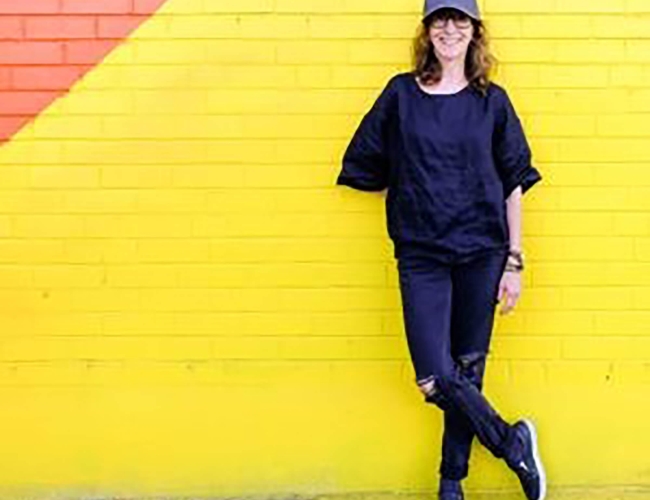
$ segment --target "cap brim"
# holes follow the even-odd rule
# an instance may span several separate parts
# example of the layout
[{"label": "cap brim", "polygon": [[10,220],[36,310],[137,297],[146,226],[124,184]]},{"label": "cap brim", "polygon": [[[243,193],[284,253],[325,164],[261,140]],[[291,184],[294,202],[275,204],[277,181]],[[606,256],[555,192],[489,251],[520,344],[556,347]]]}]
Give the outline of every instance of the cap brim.
[{"label": "cap brim", "polygon": [[454,9],[460,11],[464,13],[470,17],[475,20],[480,21],[480,18],[476,14],[472,12],[467,9],[453,5],[440,5],[427,12],[423,15],[422,20],[423,21],[432,14],[437,11],[443,9]]}]

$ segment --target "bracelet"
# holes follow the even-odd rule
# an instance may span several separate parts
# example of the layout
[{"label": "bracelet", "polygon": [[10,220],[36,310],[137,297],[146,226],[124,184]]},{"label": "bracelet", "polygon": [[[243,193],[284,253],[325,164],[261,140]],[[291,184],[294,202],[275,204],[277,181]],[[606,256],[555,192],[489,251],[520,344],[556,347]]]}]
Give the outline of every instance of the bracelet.
[{"label": "bracelet", "polygon": [[[508,271],[520,272],[524,270],[523,254],[521,251],[513,250],[509,250],[508,256],[508,260],[506,263],[505,270]],[[514,258],[514,264],[510,259],[510,257]]]}]

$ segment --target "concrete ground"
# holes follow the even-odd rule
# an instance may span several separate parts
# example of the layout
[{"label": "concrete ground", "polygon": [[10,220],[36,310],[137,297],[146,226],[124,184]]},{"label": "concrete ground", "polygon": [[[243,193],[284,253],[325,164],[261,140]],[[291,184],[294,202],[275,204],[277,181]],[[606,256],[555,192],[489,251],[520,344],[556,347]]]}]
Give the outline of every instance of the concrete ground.
[{"label": "concrete ground", "polygon": [[[545,500],[650,500],[650,487],[622,487],[618,488],[550,488]],[[419,492],[394,494],[382,493],[361,495],[327,496],[315,496],[309,500],[438,500],[435,491],[423,491]],[[480,491],[465,489],[465,500],[525,500],[524,494],[519,491],[506,491],[502,490]]]},{"label": "concrete ground", "polygon": [[[101,495],[70,494],[54,493],[42,496],[32,496],[0,494],[0,500],[139,500],[437,500],[436,492],[430,490],[403,492],[362,492],[346,494],[284,495],[267,496],[263,495],[250,495],[213,497],[181,496],[131,497],[127,495],[114,495],[105,497]],[[550,488],[545,500],[650,500],[650,487],[644,487],[623,486],[621,487],[593,488],[578,487]],[[520,491],[494,490],[465,490],[465,500],[526,500]]]},{"label": "concrete ground", "polygon": [[[590,488],[581,487],[569,488],[550,488],[545,500],[650,500],[650,487],[626,487]],[[217,500],[437,500],[436,491],[414,491],[412,492],[371,492],[337,495],[292,495],[273,497],[232,497]],[[506,491],[502,490],[480,491],[465,489],[465,500],[526,500],[520,491]]]}]

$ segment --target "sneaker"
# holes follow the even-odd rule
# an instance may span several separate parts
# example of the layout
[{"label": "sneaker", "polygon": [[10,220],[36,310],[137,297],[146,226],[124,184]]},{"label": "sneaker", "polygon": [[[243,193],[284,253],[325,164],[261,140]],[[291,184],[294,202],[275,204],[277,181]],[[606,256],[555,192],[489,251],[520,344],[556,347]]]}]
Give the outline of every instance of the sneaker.
[{"label": "sneaker", "polygon": [[464,500],[463,492],[460,481],[453,480],[449,479],[441,478],[440,483],[438,494],[438,500]]},{"label": "sneaker", "polygon": [[512,462],[508,461],[508,466],[515,472],[519,479],[528,500],[544,500],[546,493],[546,478],[542,463],[539,454],[536,431],[533,423],[527,419],[523,419],[516,422],[513,427],[517,437],[521,444],[521,452],[517,458]]}]

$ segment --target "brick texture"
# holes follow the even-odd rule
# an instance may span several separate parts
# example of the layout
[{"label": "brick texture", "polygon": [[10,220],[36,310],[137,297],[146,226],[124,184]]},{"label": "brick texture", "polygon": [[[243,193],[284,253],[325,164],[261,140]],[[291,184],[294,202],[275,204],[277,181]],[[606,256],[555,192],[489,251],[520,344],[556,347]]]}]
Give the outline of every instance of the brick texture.
[{"label": "brick texture", "polygon": [[[138,2],[131,0],[1,0],[0,5],[0,76],[8,72],[10,78],[0,78],[0,92],[11,91],[13,98],[21,100],[13,106],[0,108],[0,142],[7,140],[59,97],[65,95],[70,88],[117,46],[163,4],[165,0]],[[57,90],[47,102],[26,92],[20,93],[13,92],[34,89]],[[15,108],[25,110],[19,115],[15,115]]]},{"label": "brick texture", "polygon": [[[102,497],[128,490],[132,496],[244,496],[250,492],[391,491],[435,488],[439,417],[421,406],[404,337],[396,268],[385,227],[384,197],[334,185],[343,150],[362,117],[392,74],[408,69],[409,43],[418,20],[419,4],[403,0],[137,0],[0,0],[0,237],[0,422],[6,459],[0,458],[0,486],[57,484],[73,497],[82,485],[103,485]],[[486,389],[509,421],[526,412],[537,417],[552,488],[567,485],[648,485],[647,432],[650,332],[650,2],[643,0],[483,0],[481,4],[499,66],[494,78],[506,87],[520,115],[544,181],[524,197],[523,243],[527,261],[521,297],[512,315],[497,315]],[[481,452],[470,487],[513,489],[516,481]]]}]

